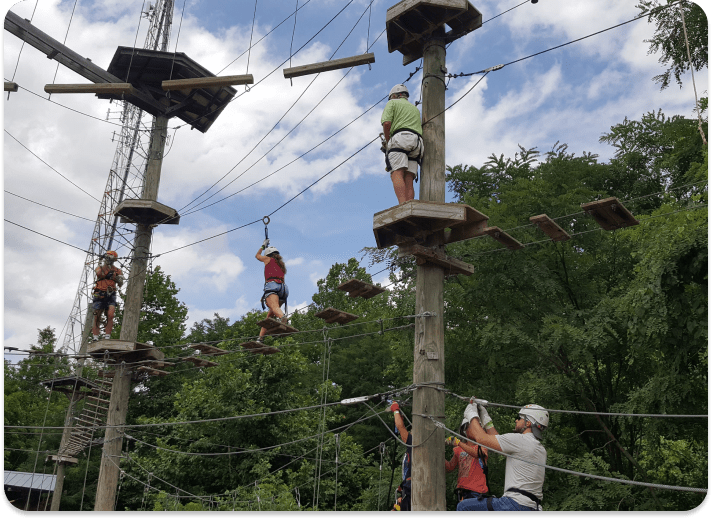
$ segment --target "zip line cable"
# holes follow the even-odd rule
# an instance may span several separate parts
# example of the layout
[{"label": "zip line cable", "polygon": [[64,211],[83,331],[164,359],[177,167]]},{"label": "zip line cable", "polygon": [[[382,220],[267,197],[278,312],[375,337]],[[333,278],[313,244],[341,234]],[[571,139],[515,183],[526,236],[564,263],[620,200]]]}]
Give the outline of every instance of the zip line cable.
[{"label": "zip line cable", "polygon": [[71,247],[86,253],[88,252],[77,246],[68,243],[63,241],[41,233],[39,232],[11,221],[5,218],[4,221],[11,224],[31,232],[60,243]]},{"label": "zip line cable", "polygon": [[[13,82],[19,66],[20,60],[25,43],[23,39],[21,46],[18,56],[16,64],[12,77],[9,81]],[[33,19],[36,11],[39,0],[36,0],[35,5],[34,7],[30,18],[29,20],[31,23]],[[8,100],[9,98],[10,92],[8,92]]]},{"label": "zip line cable", "polygon": [[27,151],[56,173],[81,191],[89,196],[97,202],[102,202],[81,187],[68,178],[58,171],[35,153],[26,146],[9,132],[4,128],[5,133],[8,135]]},{"label": "zip line cable", "polygon": [[5,189],[4,192],[11,195],[24,200],[43,207],[74,217],[92,222],[96,221],[95,220],[88,218],[76,215],[50,206],[48,206],[21,196],[11,192]]}]

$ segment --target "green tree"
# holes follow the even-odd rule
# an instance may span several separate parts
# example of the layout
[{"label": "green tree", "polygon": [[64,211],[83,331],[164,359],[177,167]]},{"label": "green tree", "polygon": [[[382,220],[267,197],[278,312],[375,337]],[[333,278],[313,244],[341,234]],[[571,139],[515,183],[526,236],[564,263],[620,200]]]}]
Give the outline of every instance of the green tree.
[{"label": "green tree", "polygon": [[[698,4],[686,1],[670,0],[640,0],[636,7],[640,9],[642,14],[648,14],[648,22],[655,24],[656,30],[651,40],[644,40],[650,45],[648,54],[660,53],[659,63],[667,67],[665,72],[652,78],[664,89],[670,85],[673,76],[678,85],[682,86],[682,76],[690,69],[680,9],[676,4],[680,3],[684,12],[685,22],[692,61],[692,66],[696,72],[708,67],[708,26],[706,14]],[[661,8],[666,5],[672,6],[667,8]]]}]

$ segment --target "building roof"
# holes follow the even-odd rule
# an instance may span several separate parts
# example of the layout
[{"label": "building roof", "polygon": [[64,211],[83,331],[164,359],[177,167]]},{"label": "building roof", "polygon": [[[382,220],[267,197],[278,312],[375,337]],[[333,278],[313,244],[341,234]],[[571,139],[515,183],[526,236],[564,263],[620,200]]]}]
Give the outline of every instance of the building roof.
[{"label": "building roof", "polygon": [[9,490],[16,489],[54,491],[56,480],[56,475],[10,471],[4,470],[4,488],[13,487]]}]

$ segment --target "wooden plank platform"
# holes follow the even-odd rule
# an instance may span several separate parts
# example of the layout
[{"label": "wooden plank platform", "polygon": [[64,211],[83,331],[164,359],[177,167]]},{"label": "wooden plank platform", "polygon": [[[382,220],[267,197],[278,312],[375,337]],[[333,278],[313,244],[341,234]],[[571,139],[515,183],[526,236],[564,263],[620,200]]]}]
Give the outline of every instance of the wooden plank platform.
[{"label": "wooden plank platform", "polygon": [[252,74],[240,75],[189,78],[185,79],[175,79],[162,81],[161,86],[164,91],[181,90],[191,90],[199,88],[216,88],[235,85],[245,85],[254,83],[254,79]]},{"label": "wooden plank platform", "polygon": [[198,367],[212,367],[217,366],[217,363],[203,359],[195,357],[186,357],[181,359],[184,361],[190,362]]},{"label": "wooden plank platform", "polygon": [[330,324],[335,322],[341,324],[345,324],[359,318],[359,316],[330,307],[314,315],[317,317],[325,320],[326,323]]},{"label": "wooden plank platform", "polygon": [[498,227],[487,227],[484,231],[484,233],[492,237],[496,240],[505,245],[509,250],[515,250],[523,248],[523,245],[518,241],[503,231]]},{"label": "wooden plank platform", "polygon": [[175,209],[169,207],[156,201],[141,199],[129,199],[121,202],[114,211],[114,215],[119,216],[122,222],[126,222],[137,223],[146,225],[167,224],[177,225],[180,221],[180,217]]},{"label": "wooden plank platform", "polygon": [[444,231],[444,244],[448,244],[473,238],[483,235],[484,231],[488,224],[488,216],[469,206],[464,204],[459,204],[464,206],[466,215],[466,221],[452,226]]},{"label": "wooden plank platform", "polygon": [[619,201],[617,197],[611,197],[602,200],[581,204],[582,209],[587,213],[592,216],[601,227],[606,230],[612,230],[637,225],[640,223],[624,205]]},{"label": "wooden plank platform", "polygon": [[355,298],[356,297],[361,297],[365,299],[369,299],[385,291],[385,289],[362,281],[357,279],[352,279],[339,285],[338,289],[343,291],[348,292],[349,297]]},{"label": "wooden plank platform", "polygon": [[79,463],[77,458],[59,454],[54,454],[47,456],[46,461],[75,465]]},{"label": "wooden plank platform", "polygon": [[566,241],[572,237],[565,231],[553,220],[545,214],[530,217],[529,220],[536,225],[555,242],[560,241]]},{"label": "wooden plank platform", "polygon": [[283,74],[286,79],[324,72],[334,70],[362,65],[366,64],[375,63],[375,55],[372,53],[365,53],[365,54],[344,58],[283,69]]},{"label": "wooden plank platform", "polygon": [[445,254],[433,248],[426,247],[416,244],[410,245],[399,247],[399,256],[404,255],[411,255],[415,256],[417,265],[422,265],[428,263],[438,265],[444,268],[446,276],[460,274],[468,276],[474,274],[474,267],[471,265],[460,260],[446,256]]},{"label": "wooden plank platform", "polygon": [[170,374],[166,371],[156,369],[146,366],[140,366],[136,368],[136,372],[141,373],[145,373],[151,376],[164,376]]},{"label": "wooden plank platform", "polygon": [[137,92],[131,83],[93,83],[91,84],[46,84],[44,88],[45,93],[54,94],[85,93],[106,94],[121,95],[119,94],[135,95]]},{"label": "wooden plank platform", "polygon": [[129,341],[124,341],[116,339],[103,339],[96,342],[90,343],[87,348],[87,352],[94,357],[102,357],[105,351],[108,351],[110,355],[118,353],[133,352],[136,348],[136,343]]},{"label": "wooden plank platform", "polygon": [[5,81],[4,84],[4,91],[9,92],[17,92],[18,90],[18,84],[14,82],[9,82]]},{"label": "wooden plank platform", "polygon": [[249,342],[242,343],[241,347],[254,353],[260,353],[264,355],[274,354],[280,351],[278,348],[272,346],[268,346],[262,343],[255,341],[247,341]]},{"label": "wooden plank platform", "polygon": [[229,352],[225,350],[218,348],[214,346],[202,343],[198,343],[196,344],[189,344],[190,348],[200,351],[204,355],[211,355],[215,356],[228,354]]},{"label": "wooden plank platform", "polygon": [[266,329],[266,335],[287,335],[292,334],[298,332],[298,330],[290,325],[284,324],[272,318],[268,318],[258,322],[257,325]]},{"label": "wooden plank platform", "polygon": [[464,204],[429,202],[412,200],[373,214],[373,230],[378,248],[383,248],[404,243],[411,243],[418,239],[423,239],[437,231],[466,222],[467,214]]}]

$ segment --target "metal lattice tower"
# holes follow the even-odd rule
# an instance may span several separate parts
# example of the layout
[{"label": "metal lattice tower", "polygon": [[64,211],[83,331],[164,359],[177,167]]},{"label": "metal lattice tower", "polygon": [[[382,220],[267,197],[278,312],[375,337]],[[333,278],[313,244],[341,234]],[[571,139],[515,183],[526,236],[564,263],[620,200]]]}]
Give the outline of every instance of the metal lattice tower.
[{"label": "metal lattice tower", "polygon": [[[99,264],[102,254],[109,250],[115,250],[120,258],[130,256],[135,225],[120,225],[113,211],[124,198],[140,198],[143,190],[150,133],[154,117],[129,102],[123,101],[121,109],[116,112],[122,125],[119,133],[114,135],[117,145],[92,236],[72,309],[68,318],[62,343],[62,351],[78,353],[82,343],[89,335],[91,313],[89,309],[92,301],[91,293],[94,283],[94,270]],[[164,51],[168,48],[175,0],[157,0],[141,14],[150,22],[143,48]],[[119,262],[120,267],[128,279],[128,263]],[[112,114],[111,108],[107,114],[107,120]]]}]

